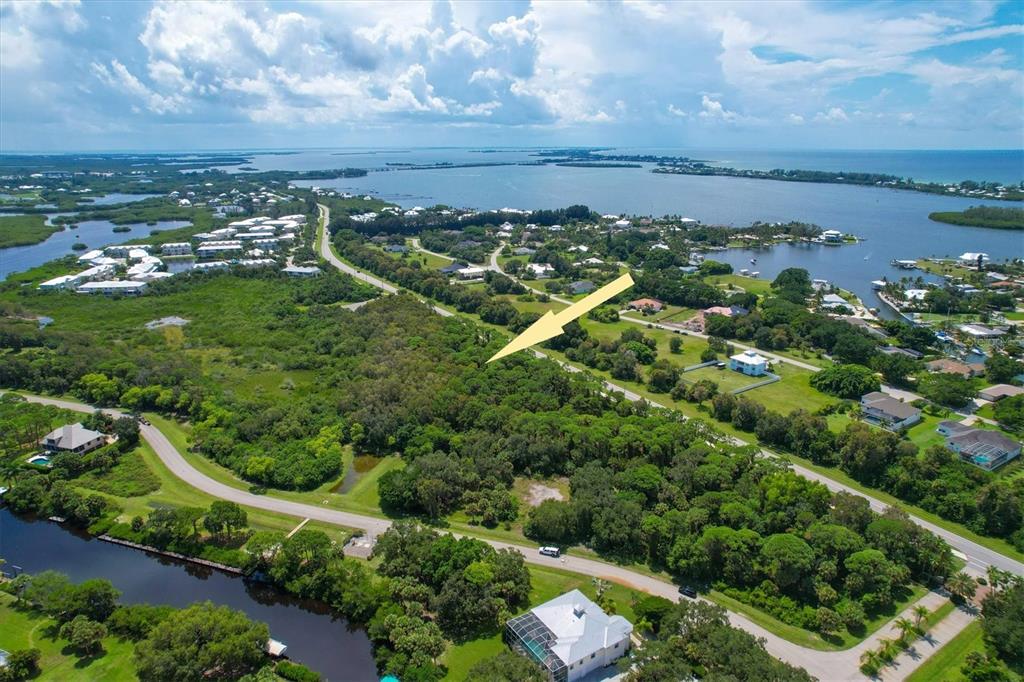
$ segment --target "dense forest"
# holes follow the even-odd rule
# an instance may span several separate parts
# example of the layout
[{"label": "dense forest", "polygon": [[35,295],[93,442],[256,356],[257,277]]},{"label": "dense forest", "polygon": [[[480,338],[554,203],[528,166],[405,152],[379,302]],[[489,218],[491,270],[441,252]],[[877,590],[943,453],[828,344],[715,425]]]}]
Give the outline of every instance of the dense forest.
[{"label": "dense forest", "polygon": [[1005,207],[981,206],[973,206],[963,211],[934,212],[929,214],[929,218],[934,221],[957,225],[984,227],[999,229],[1024,230],[1024,209]]}]

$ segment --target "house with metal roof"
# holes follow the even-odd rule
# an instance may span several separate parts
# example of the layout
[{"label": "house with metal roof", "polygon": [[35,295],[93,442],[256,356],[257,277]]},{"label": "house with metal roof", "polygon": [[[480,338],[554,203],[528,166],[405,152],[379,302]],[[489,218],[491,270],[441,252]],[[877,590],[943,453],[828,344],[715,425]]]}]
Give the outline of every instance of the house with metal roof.
[{"label": "house with metal roof", "polygon": [[105,444],[108,437],[102,433],[85,428],[80,422],[63,426],[50,432],[40,440],[40,445],[49,452],[71,452],[77,454],[83,454],[91,451]]},{"label": "house with metal roof", "polygon": [[553,682],[575,682],[595,670],[609,666],[628,652],[633,625],[619,614],[610,616],[578,590],[574,589],[532,609],[526,613],[507,622],[504,634],[505,641],[514,649],[534,660],[544,668]]}]

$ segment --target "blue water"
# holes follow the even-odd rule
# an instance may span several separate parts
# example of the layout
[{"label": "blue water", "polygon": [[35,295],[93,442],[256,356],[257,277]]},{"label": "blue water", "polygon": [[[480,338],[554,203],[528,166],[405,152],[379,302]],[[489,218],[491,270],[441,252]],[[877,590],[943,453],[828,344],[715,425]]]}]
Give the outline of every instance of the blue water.
[{"label": "blue water", "polygon": [[[555,208],[581,202],[600,212],[651,215],[673,214],[695,218],[710,224],[744,226],[758,220],[772,222],[804,221],[858,235],[867,241],[851,246],[780,247],[769,253],[752,254],[737,250],[712,256],[761,272],[763,277],[772,277],[785,267],[806,267],[814,278],[825,278],[858,294],[870,306],[880,305],[869,283],[884,276],[897,279],[908,272],[891,269],[889,261],[927,256],[954,257],[966,251],[984,251],[997,260],[1024,257],[1024,233],[948,225],[928,220],[930,211],[961,210],[982,201],[914,192],[844,185],[796,183],[736,178],[652,174],[643,169],[508,166],[504,167],[393,171],[330,181],[304,181],[295,184],[326,187],[363,194],[369,192],[404,206],[446,204],[479,208]],[[759,263],[754,267],[747,262],[756,255]]]},{"label": "blue water", "polygon": [[[1024,179],[1024,150],[881,150],[877,151],[847,150],[800,151],[715,149],[700,149],[680,147],[615,147],[600,153],[681,156],[708,161],[716,165],[755,170],[790,169],[884,173],[929,182],[957,182],[970,179],[1019,184]],[[289,154],[254,154],[248,166],[263,170],[309,170],[348,167],[371,169],[387,168],[389,163],[456,163],[529,162],[538,160],[535,149],[521,148],[413,148],[377,149],[363,148],[304,150]]]},{"label": "blue water", "polygon": [[109,193],[100,197],[93,197],[89,199],[82,198],[81,203],[83,208],[87,208],[91,206],[103,206],[121,203],[132,203],[159,196],[159,194],[136,194],[118,193]]},{"label": "blue water", "polygon": [[68,227],[52,235],[45,241],[37,244],[10,248],[0,250],[0,280],[4,279],[11,273],[24,271],[49,261],[69,255],[85,253],[85,250],[75,252],[71,247],[77,242],[85,243],[89,250],[148,236],[155,229],[165,230],[174,229],[190,225],[189,221],[159,221],[155,226],[142,223],[121,226],[131,228],[128,232],[113,232],[114,224],[107,220],[81,221],[75,231]]},{"label": "blue water", "polygon": [[845,171],[889,174],[925,182],[959,182],[965,180],[983,180],[1015,184],[1024,180],[1024,150],[831,150],[807,151],[661,148],[650,149],[640,148],[616,149],[608,153],[627,153],[684,156],[707,161],[719,166],[748,170],[794,169],[839,172]]}]

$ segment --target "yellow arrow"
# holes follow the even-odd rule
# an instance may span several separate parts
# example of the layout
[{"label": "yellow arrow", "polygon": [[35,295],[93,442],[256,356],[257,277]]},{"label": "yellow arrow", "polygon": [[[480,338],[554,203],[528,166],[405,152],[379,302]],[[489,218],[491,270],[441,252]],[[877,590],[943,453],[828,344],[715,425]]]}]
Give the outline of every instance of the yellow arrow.
[{"label": "yellow arrow", "polygon": [[581,316],[631,287],[634,283],[631,276],[627,273],[556,314],[549,311],[487,361],[490,362],[554,337],[562,333],[565,325]]}]

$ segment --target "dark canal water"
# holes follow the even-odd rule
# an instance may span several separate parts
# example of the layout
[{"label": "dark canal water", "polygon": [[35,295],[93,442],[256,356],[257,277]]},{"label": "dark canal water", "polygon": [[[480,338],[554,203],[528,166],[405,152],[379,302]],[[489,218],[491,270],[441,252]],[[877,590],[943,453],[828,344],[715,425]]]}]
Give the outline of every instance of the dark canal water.
[{"label": "dark canal water", "polygon": [[272,637],[286,643],[289,657],[321,673],[322,679],[334,682],[374,682],[378,681],[369,641],[364,630],[350,627],[344,619],[334,616],[322,603],[295,599],[276,590],[221,572],[101,541],[69,531],[51,522],[30,520],[13,515],[8,509],[0,509],[0,555],[9,563],[33,574],[48,569],[65,573],[75,582],[91,578],[107,578],[122,592],[121,602],[164,604],[180,607],[207,600],[243,611],[253,619],[267,623]]}]

